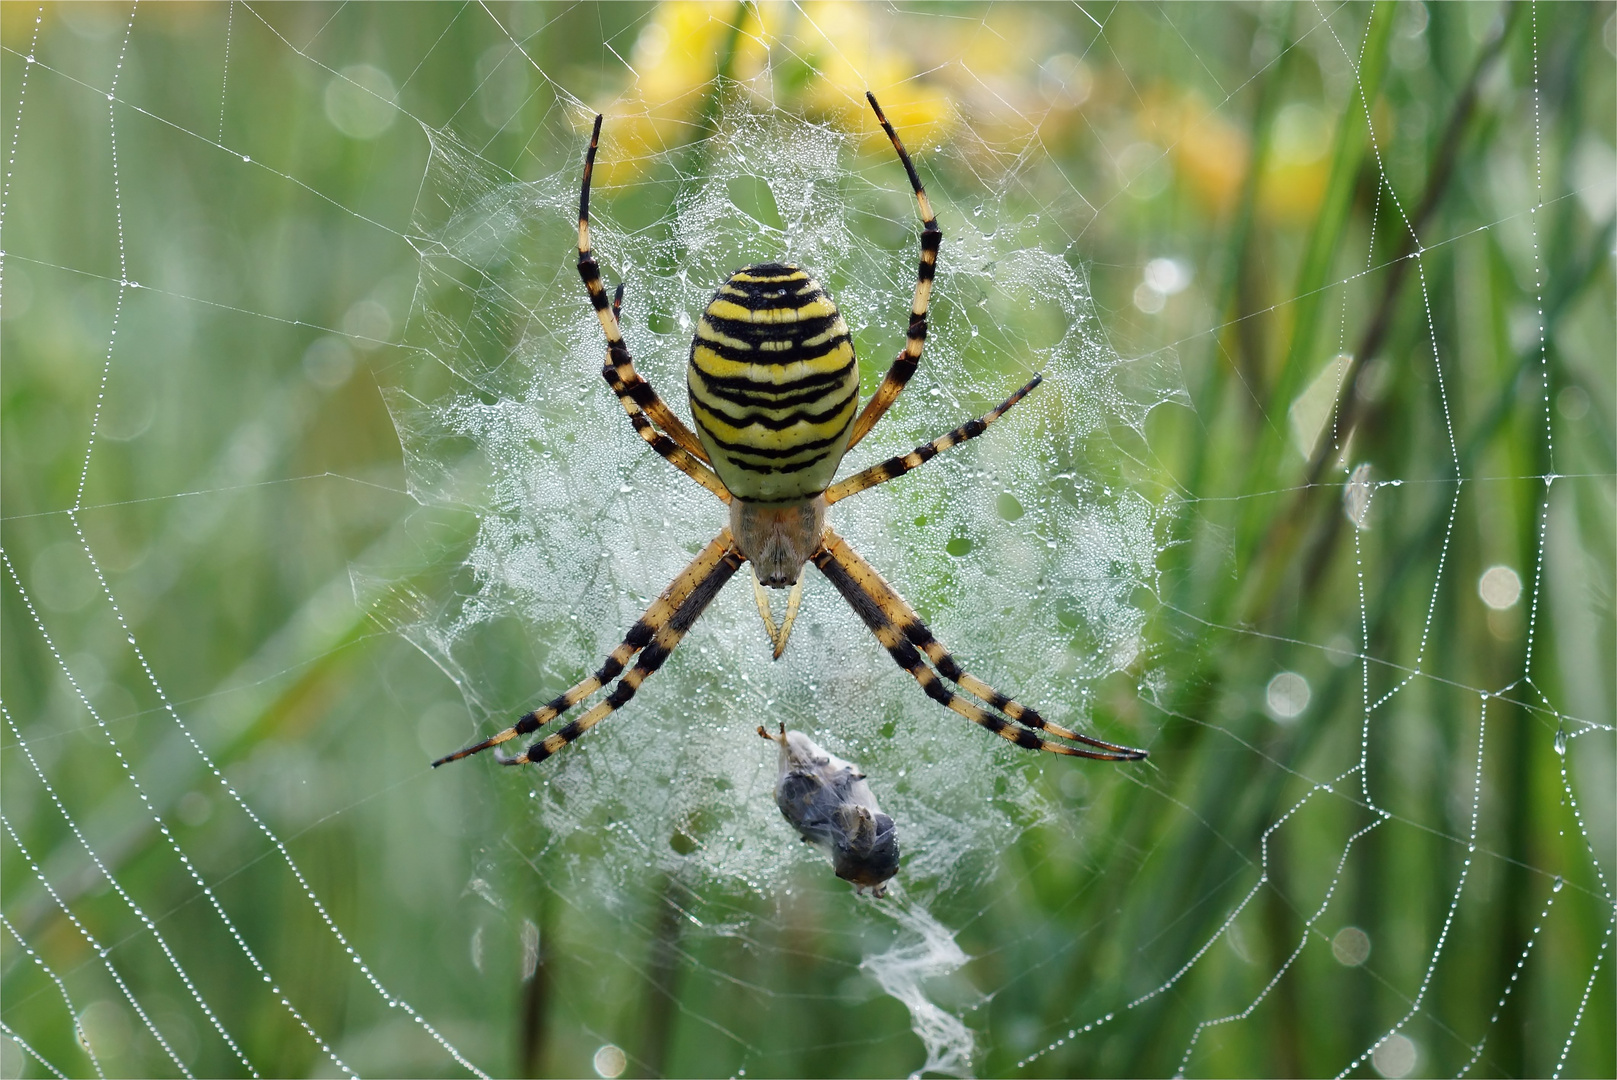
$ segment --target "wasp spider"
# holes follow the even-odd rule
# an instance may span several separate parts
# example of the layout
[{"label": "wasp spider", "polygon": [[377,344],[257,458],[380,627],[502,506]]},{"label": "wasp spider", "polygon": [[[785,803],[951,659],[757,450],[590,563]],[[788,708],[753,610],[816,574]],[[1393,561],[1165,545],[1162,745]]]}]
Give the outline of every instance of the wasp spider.
[{"label": "wasp spider", "polygon": [[[858,369],[847,326],[825,289],[803,268],[770,262],[743,267],[721,285],[699,321],[686,374],[695,433],[680,420],[636,370],[617,323],[624,287],[609,301],[590,245],[588,208],[592,172],[603,118],[597,116],[584,164],[578,231],[578,269],[604,332],[608,354],[602,372],[638,433],[654,450],[729,506],[729,523],[659,595],[595,673],[507,729],[433,763],[438,766],[537,731],[617,678],[611,693],[583,715],[500,761],[505,764],[538,763],[576,740],[628,701],[664,661],[742,563],[752,563],[755,599],[777,659],[784,652],[801,599],[803,565],[810,560],[851,605],[898,664],[912,675],[930,698],[1020,747],[1108,761],[1143,759],[1147,753],[1091,738],[1053,723],[964,671],[900,595],[826,523],[828,508],[838,501],[903,475],[958,444],[980,434],[1042,381],[1037,375],[994,410],[912,450],[833,483],[840,461],[890,408],[916,370],[927,333],[928,304],[942,236],[915,168],[873,95],[866,96],[909,176],[922,220],[921,251],[906,344],[864,410],[857,409]],[[790,588],[782,622],[776,624],[765,588]]]}]

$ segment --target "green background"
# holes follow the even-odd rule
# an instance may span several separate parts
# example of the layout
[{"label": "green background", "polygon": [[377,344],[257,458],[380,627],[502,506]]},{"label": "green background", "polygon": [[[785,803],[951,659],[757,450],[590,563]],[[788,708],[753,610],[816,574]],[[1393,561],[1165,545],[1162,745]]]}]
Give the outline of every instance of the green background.
[{"label": "green background", "polygon": [[[1613,5],[1398,5],[869,9],[901,98],[950,96],[969,72],[1004,81],[958,108],[1005,145],[1043,116],[1012,211],[1036,206],[1039,183],[1082,193],[1095,210],[1075,245],[1113,344],[1124,357],[1175,349],[1193,408],[1156,409],[1139,449],[1120,435],[1110,467],[1126,482],[1181,498],[1149,635],[1174,674],[1168,687],[1109,686],[1104,709],[1151,716],[1152,784],[1092,784],[1081,856],[1053,828],[1027,827],[990,885],[934,912],[960,935],[983,1074],[1172,1073],[1197,1022],[1259,1007],[1200,1036],[1192,1073],[1335,1075],[1420,1001],[1418,1073],[1458,1072],[1485,1037],[1475,1075],[1610,1075],[1617,1066],[1612,957],[1614,556]],[[40,885],[23,847],[199,1076],[241,1071],[147,932],[93,869],[18,745],[17,729],[70,812],[262,1074],[330,1073],[332,1065],[261,983],[147,814],[106,740],[114,738],[200,874],[301,1013],[361,1073],[454,1074],[451,1057],[369,987],[253,822],[227,804],[164,708],[171,703],[290,851],[327,910],[382,981],[490,1073],[581,1075],[604,1042],[626,1050],[629,1074],[893,1075],[921,1061],[904,1009],[859,978],[864,941],[841,920],[841,884],[811,876],[789,908],[736,900],[734,934],[695,935],[680,927],[681,882],[603,899],[551,879],[499,839],[520,826],[520,799],[497,769],[428,772],[424,760],[465,735],[459,691],[367,607],[366,575],[432,582],[453,571],[477,524],[468,515],[424,510],[405,494],[400,446],[379,392],[420,362],[401,342],[418,267],[408,236],[430,149],[419,124],[445,128],[518,177],[543,176],[577,155],[554,123],[559,100],[609,104],[632,81],[622,61],[662,10],[646,5],[156,5],[128,8],[0,6],[0,105],[6,162],[0,441],[0,542],[12,568],[0,592],[3,810],[0,909],[81,1009],[121,999],[105,968]],[[1294,447],[1287,411],[1339,348],[1357,356],[1352,457],[1379,479],[1373,529],[1353,529],[1334,455],[1315,474]],[[57,990],[10,931],[0,943],[0,1020],[70,1075],[91,1073]],[[1383,823],[1355,795],[1312,800],[1284,830],[1268,831],[1362,736],[1359,641],[1361,615],[1377,693],[1408,684],[1375,712],[1367,752]],[[83,1014],[108,1075],[169,1074],[174,1064],[117,1004]],[[775,71],[780,107],[816,115],[837,57],[801,48]],[[1260,880],[1236,925],[1169,991],[1058,1047],[1068,1028],[1118,1011],[1188,963]],[[388,72],[403,116],[355,104],[333,80],[358,63]],[[1264,686],[1281,669],[1304,674],[1314,702],[1288,725],[1264,714]],[[1141,268],[1166,251],[1194,270],[1189,286],[1150,313]],[[1495,563],[1516,568],[1525,593],[1508,611],[1484,607],[1475,583]],[[619,215],[661,220],[667,195],[657,176],[613,194]],[[722,50],[667,107],[699,122]],[[1340,964],[1327,940],[1353,924],[1375,944],[1362,967]],[[982,187],[965,169],[927,179],[962,202]],[[1486,732],[1475,853],[1467,850],[1481,730]],[[523,922],[539,929],[538,973],[523,977]],[[1139,161],[1119,152],[1143,133],[1169,151]],[[1345,855],[1329,914],[1304,927]],[[94,552],[125,623],[106,602],[83,545]],[[1361,67],[1356,83],[1328,60],[1346,48]],[[532,64],[493,62],[516,38]],[[503,908],[478,894],[482,877],[499,879]],[[6,1067],[44,1075],[7,1043]],[[1093,83],[1077,103],[1071,57]]]}]

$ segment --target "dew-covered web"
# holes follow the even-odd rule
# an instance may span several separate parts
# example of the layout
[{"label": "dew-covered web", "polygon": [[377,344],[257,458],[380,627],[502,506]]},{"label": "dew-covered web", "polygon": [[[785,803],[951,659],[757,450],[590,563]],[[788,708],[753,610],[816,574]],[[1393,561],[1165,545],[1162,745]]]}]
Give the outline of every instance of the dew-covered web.
[{"label": "dew-covered web", "polygon": [[[4,365],[3,907],[0,1003],[4,1074],[637,1073],[1600,1073],[1613,1061],[1612,993],[1611,132],[1574,116],[1563,71],[1610,85],[1613,15],[1486,7],[1456,18],[1396,7],[903,9],[830,5],[282,7],[232,3],[203,7],[0,8],[5,174],[0,206]],[[832,510],[833,525],[906,597],[967,670],[1071,728],[1152,751],[1138,766],[1029,755],[932,703],[813,569],[790,649],[774,662],[742,571],[633,702],[541,767],[425,766],[582,679],[725,520],[723,507],[645,446],[600,375],[605,343],[574,269],[580,156],[596,109],[606,113],[592,199],[592,240],[639,369],[681,414],[690,336],[717,283],[744,262],[796,261],[822,280],[851,326],[867,397],[904,341],[920,232],[905,174],[862,99],[874,89],[907,142],[944,233],[924,360],[905,394],[840,470],[845,476],[985,412],[1038,372],[1044,383],[981,437]],[[753,730],[783,722],[860,766],[899,831],[904,863],[885,900],[855,896],[774,807],[775,748]],[[1203,191],[1207,215],[1285,234],[1267,257],[1318,262],[1317,283],[1153,207],[1179,189]],[[1440,49],[1463,56],[1453,85],[1419,109],[1386,103]],[[1493,274],[1514,306],[1479,328],[1450,299]],[[1241,194],[1254,111],[1275,140],[1266,184]],[[1248,363],[1251,338],[1308,325],[1305,355]],[[1424,197],[1450,154],[1466,212],[1437,213]],[[1315,254],[1308,222],[1352,209],[1356,223]],[[1364,160],[1338,182],[1331,140],[1357,129]],[[1424,426],[1405,456],[1380,449],[1397,440],[1403,400]]]}]

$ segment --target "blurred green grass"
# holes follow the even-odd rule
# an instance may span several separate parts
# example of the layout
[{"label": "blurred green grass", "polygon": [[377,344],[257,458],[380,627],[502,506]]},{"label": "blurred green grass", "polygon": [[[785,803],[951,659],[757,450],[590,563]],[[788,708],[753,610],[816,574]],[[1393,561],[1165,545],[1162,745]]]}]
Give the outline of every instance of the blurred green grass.
[{"label": "blurred green grass", "polygon": [[[1202,1034],[1193,1072],[1333,1075],[1404,1014],[1432,955],[1461,870],[1468,882],[1414,1025],[1420,1072],[1457,1072],[1487,1037],[1475,1074],[1547,1074],[1582,1009],[1567,1074],[1617,1071],[1611,927],[1614,396],[1612,5],[1397,5],[1330,9],[1285,5],[876,11],[892,75],[931,139],[950,139],[948,97],[991,145],[1011,145],[1042,116],[1031,164],[1003,210],[1032,213],[1049,189],[1084,192],[1097,211],[1068,227],[1116,348],[1126,357],[1174,349],[1195,409],[1156,409],[1144,436],[1113,430],[1097,450],[1120,481],[1180,500],[1180,543],[1166,554],[1153,640],[1176,676],[1152,695],[1125,679],[1104,686],[1104,708],[1159,727],[1148,786],[1089,780],[1087,844],[1034,825],[1009,852],[994,888],[934,911],[961,935],[988,1075],[1149,991],[1197,952],[1266,869],[1266,885],[1185,981],[1027,1067],[1033,1075],[1172,1073],[1197,1020],[1234,1013],[1266,988],[1350,850],[1323,933],[1360,926],[1375,945],[1369,964],[1347,968],[1316,941],[1246,1019]],[[406,236],[429,148],[410,119],[331,105],[332,69],[363,63],[390,73],[402,107],[521,177],[543,176],[578,150],[551,135],[562,86],[593,104],[619,94],[630,49],[665,9],[619,4],[475,9],[434,6],[142,7],[123,52],[127,8],[47,7],[29,67],[34,7],[0,7],[0,117],[17,126],[6,217],[0,400],[0,539],[71,669],[217,895],[303,1011],[362,1072],[454,1072],[450,1059],[366,987],[252,825],[208,791],[83,562],[79,526],[163,686],[253,808],[266,816],[377,975],[491,1072],[578,1075],[602,1042],[622,1044],[633,1072],[887,1075],[918,1061],[905,1010],[857,978],[863,944],[836,916],[841,890],[808,878],[784,908],[654,881],[607,912],[486,838],[520,802],[477,771],[423,777],[423,761],[465,733],[462,698],[416,651],[369,619],[369,576],[435,581],[451,574],[476,522],[408,499],[394,430],[376,389],[419,361],[399,341],[417,270]],[[266,1076],[332,1068],[253,974],[153,828],[10,581],[0,596],[0,697],[60,795]],[[0,753],[6,820],[178,1044],[189,1038],[202,1076],[239,1070],[118,896],[96,880],[8,729]],[[1346,520],[1335,454],[1312,466],[1294,447],[1287,410],[1338,349],[1358,355],[1350,456],[1379,482],[1366,532]],[[9,838],[0,850],[0,908],[85,1004],[118,994]],[[56,990],[8,935],[0,953],[0,1019],[52,1061],[87,1072]],[[1282,831],[1269,828],[1362,740],[1361,669],[1322,645],[1353,651],[1362,610],[1377,696],[1419,665],[1425,673],[1371,715],[1367,766],[1384,825],[1350,792],[1308,801]],[[707,38],[644,76],[668,94],[676,144],[720,62]],[[782,105],[835,121],[835,49],[781,64]],[[680,935],[668,899],[728,909],[757,936]],[[1282,669],[1307,677],[1314,705],[1291,725],[1264,714],[1262,688]],[[613,192],[615,214],[662,221],[671,187],[654,174]],[[1492,564],[1514,566],[1529,592],[1503,613],[1482,608],[1474,584]],[[1516,688],[1489,701],[1477,854],[1467,860],[1481,689]],[[131,1028],[107,1073],[170,1072],[156,1044]],[[1194,272],[1152,312],[1141,268],[1165,256]],[[1409,220],[1433,191],[1418,268],[1405,260]],[[522,922],[540,927],[540,976],[522,978]],[[1556,756],[1556,711],[1597,726]],[[1341,60],[1369,29],[1359,101]],[[104,89],[118,70],[116,190]],[[522,902],[497,910],[466,883],[480,876]],[[1562,760],[1584,805],[1581,830],[1562,799]],[[1004,79],[994,95],[966,93],[963,69]],[[1496,1021],[1497,1002],[1529,940],[1532,958]],[[92,416],[104,399],[87,486],[78,487]],[[507,29],[532,59],[506,65]],[[118,351],[100,388],[115,313]],[[1520,683],[1533,616],[1531,685]],[[1542,151],[1543,208],[1530,214]],[[742,1057],[713,1023],[757,1049]],[[1499,26],[1498,60],[1477,66]]]}]

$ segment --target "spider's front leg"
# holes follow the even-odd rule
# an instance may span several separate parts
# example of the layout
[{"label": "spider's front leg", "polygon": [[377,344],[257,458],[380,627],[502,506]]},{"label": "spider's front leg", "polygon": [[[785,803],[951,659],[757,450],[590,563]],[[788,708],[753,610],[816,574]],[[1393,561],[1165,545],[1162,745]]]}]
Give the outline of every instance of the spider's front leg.
[{"label": "spider's front leg", "polygon": [[742,563],[727,527],[719,533],[649,606],[594,675],[582,681],[506,729],[478,743],[432,762],[433,767],[464,758],[534,731],[568,711],[622,673],[627,663],[639,652],[642,657],[605,700],[578,719],[511,758],[500,760],[506,764],[537,762],[570,743],[629,700],[646,678],[656,671]]},{"label": "spider's front leg", "polygon": [[692,457],[669,437],[656,429],[622,381],[622,372],[609,362],[602,370],[603,377],[620,400],[637,434],[658,453],[726,504],[731,503],[732,495],[713,471]]},{"label": "spider's front leg", "polygon": [[607,341],[607,359],[602,374],[622,404],[638,434],[662,456],[727,503],[730,495],[707,464],[707,455],[699,440],[637,371],[621,332],[619,318],[624,288],[620,283],[610,303],[589,241],[589,193],[603,117],[597,115],[585,161],[580,200],[578,244],[578,269]]},{"label": "spider's front leg", "polygon": [[854,423],[848,446],[850,450],[859,443],[896,400],[916,371],[921,357],[928,330],[929,302],[942,235],[918,174],[896,131],[888,121],[873,94],[867,91],[867,99],[905,168],[917,201],[917,209],[922,221],[921,250],[906,343],[873,396]]},{"label": "spider's front leg", "polygon": [[[1046,721],[1036,710],[1021,704],[962,670],[947,649],[936,639],[908,603],[842,538],[827,526],[813,561],[866,623],[895,661],[915,678],[927,695],[960,715],[1023,748],[1108,761],[1141,760],[1148,752],[1098,740]],[[1014,724],[980,707],[944,684],[939,674],[1012,719]],[[1086,750],[1042,739],[1035,730],[1097,748]]]},{"label": "spider's front leg", "polygon": [[828,506],[852,495],[897,478],[919,467],[939,454],[982,434],[999,418],[1042,382],[1042,375],[1035,375],[1032,379],[994,409],[905,454],[890,458],[832,485],[824,494]]}]

